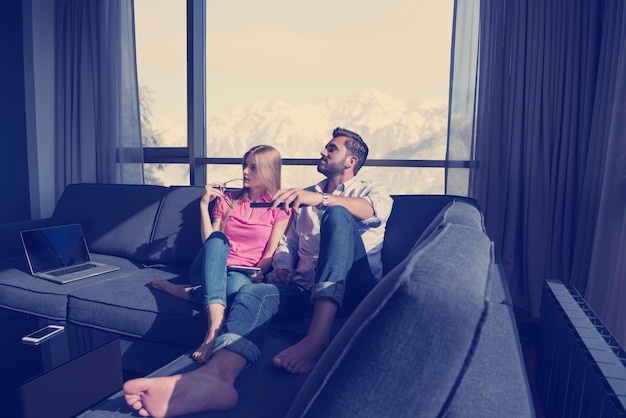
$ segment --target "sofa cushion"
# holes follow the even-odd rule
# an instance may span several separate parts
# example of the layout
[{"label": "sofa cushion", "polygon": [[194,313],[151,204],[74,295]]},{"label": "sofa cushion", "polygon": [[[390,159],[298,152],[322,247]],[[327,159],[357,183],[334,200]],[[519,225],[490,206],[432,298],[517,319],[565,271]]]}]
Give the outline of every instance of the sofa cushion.
[{"label": "sofa cushion", "polygon": [[51,225],[60,225],[72,223],[78,223],[82,225],[89,248],[93,252],[131,258],[145,263],[147,253],[158,208],[166,188],[161,186],[140,185],[102,184],[85,184],[68,184],[57,204],[51,219]]},{"label": "sofa cushion", "polygon": [[524,364],[513,312],[511,306],[495,303],[489,303],[485,323],[473,357],[445,416],[451,418],[456,417],[460,418],[497,416],[506,417],[534,417],[533,403]]},{"label": "sofa cushion", "polygon": [[92,260],[118,266],[120,270],[64,284],[60,284],[35,277],[30,274],[25,256],[3,260],[0,264],[0,306],[11,309],[55,320],[66,320],[67,313],[68,294],[80,288],[137,270],[141,266],[127,259],[111,256],[96,254],[92,254]]},{"label": "sofa cushion", "polygon": [[448,224],[463,225],[475,228],[480,231],[485,232],[483,216],[476,206],[465,200],[455,199],[447,205],[441,213],[442,223]]},{"label": "sofa cushion", "polygon": [[153,236],[148,251],[147,259],[149,263],[176,263],[191,264],[201,247],[200,222],[200,212],[199,201],[204,191],[203,187],[187,186],[189,187],[169,187],[165,195],[157,216]]},{"label": "sofa cushion", "polygon": [[207,323],[206,315],[200,307],[148,286],[148,282],[153,279],[167,279],[177,283],[187,283],[188,279],[186,272],[188,267],[170,268],[146,268],[111,280],[103,281],[72,291],[68,299],[68,320],[75,323],[89,326],[137,338],[180,345],[191,348],[200,344],[206,331]]},{"label": "sofa cushion", "polygon": [[433,232],[426,245],[416,247],[406,259],[379,282],[348,320],[331,343],[303,386],[292,406],[289,416],[387,416],[389,403],[393,403],[395,411],[403,411],[405,416],[436,416],[442,413],[452,397],[470,360],[479,336],[484,317],[486,284],[490,258],[491,243],[486,235],[472,227],[446,224]]}]

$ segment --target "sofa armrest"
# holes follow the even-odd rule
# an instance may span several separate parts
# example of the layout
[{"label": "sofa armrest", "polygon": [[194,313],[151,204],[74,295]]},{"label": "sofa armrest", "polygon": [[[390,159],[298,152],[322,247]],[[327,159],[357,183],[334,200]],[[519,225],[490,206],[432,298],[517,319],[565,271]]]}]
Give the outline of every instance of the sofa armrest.
[{"label": "sofa armrest", "polygon": [[21,241],[20,232],[25,230],[49,226],[50,217],[42,219],[21,221],[0,224],[0,260],[3,259],[20,256],[24,254],[23,246]]}]

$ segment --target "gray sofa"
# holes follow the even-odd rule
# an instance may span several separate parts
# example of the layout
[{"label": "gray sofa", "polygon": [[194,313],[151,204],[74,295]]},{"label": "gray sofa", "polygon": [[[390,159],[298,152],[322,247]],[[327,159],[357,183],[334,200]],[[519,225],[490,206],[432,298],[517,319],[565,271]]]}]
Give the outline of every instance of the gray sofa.
[{"label": "gray sofa", "polygon": [[[463,197],[431,195],[396,195],[383,246],[384,278],[349,318],[338,318],[333,339],[317,366],[309,375],[293,376],[271,366],[271,357],[303,336],[308,321],[273,323],[259,363],[246,369],[237,382],[241,400],[235,409],[225,412],[200,414],[196,416],[261,417],[445,416],[450,417],[535,416],[515,321],[506,281],[483,226],[482,217],[475,201]],[[135,374],[167,375],[198,368],[187,353],[199,344],[206,330],[206,318],[202,308],[150,288],[146,283],[155,277],[185,283],[190,264],[200,247],[198,202],[204,188],[95,184],[68,185],[50,218],[0,225],[0,306],[53,319],[64,320],[117,333],[122,337],[123,368]],[[19,237],[20,229],[80,222],[95,260],[119,265],[119,271],[62,285],[29,276]],[[121,391],[83,414],[90,417],[135,414],[124,404]]]}]

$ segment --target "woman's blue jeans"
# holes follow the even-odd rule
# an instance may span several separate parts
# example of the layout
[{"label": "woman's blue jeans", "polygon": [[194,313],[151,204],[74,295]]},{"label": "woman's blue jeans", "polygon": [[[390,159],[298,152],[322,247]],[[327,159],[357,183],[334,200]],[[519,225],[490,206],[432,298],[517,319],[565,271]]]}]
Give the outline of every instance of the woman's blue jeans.
[{"label": "woman's blue jeans", "polygon": [[239,272],[227,272],[226,264],[230,248],[227,237],[222,232],[216,231],[211,234],[204,243],[191,266],[189,275],[191,284],[197,286],[188,293],[190,300],[195,303],[203,305],[205,309],[211,304],[218,303],[226,307],[241,287],[252,282],[248,276]]},{"label": "woman's blue jeans", "polygon": [[225,325],[223,334],[216,339],[214,351],[224,347],[245,357],[250,364],[257,361],[267,333],[267,329],[271,321],[289,320],[312,317],[314,300],[319,297],[332,298],[339,306],[338,316],[348,316],[377,283],[368,264],[366,252],[353,216],[344,207],[330,207],[322,217],[320,252],[316,272],[316,283],[310,292],[292,283],[288,285],[262,283],[241,287],[235,298]]}]

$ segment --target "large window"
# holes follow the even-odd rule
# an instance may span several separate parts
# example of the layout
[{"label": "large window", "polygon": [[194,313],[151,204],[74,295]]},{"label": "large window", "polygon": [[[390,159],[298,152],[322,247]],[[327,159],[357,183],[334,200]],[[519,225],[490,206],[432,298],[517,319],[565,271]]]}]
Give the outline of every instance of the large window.
[{"label": "large window", "polygon": [[[233,163],[252,145],[266,143],[277,147],[285,160],[283,186],[305,187],[321,178],[312,167],[301,164],[314,164],[334,127],[340,126],[360,132],[370,147],[369,163],[358,175],[387,183],[392,193],[443,193],[448,113],[448,92],[453,0],[388,0],[331,2],[327,0],[304,3],[275,0],[260,2],[207,2],[205,6],[205,64],[192,66],[206,71],[206,145],[206,178],[212,182],[240,176],[240,167]],[[145,101],[150,117],[151,142],[143,141],[146,147],[181,147],[180,138],[186,138],[188,125],[179,123],[180,111],[186,112],[186,74],[178,65],[185,62],[186,11],[183,2],[135,0],[139,83],[149,100]],[[147,179],[162,184],[190,183],[188,160],[185,164],[150,164]]]},{"label": "large window", "polygon": [[[166,0],[135,0],[135,21],[138,76],[142,133],[144,147],[187,147],[187,54],[186,47],[187,31],[185,2]],[[146,183],[169,185],[186,185],[190,183],[188,157],[185,163],[146,163],[144,169]]]}]

